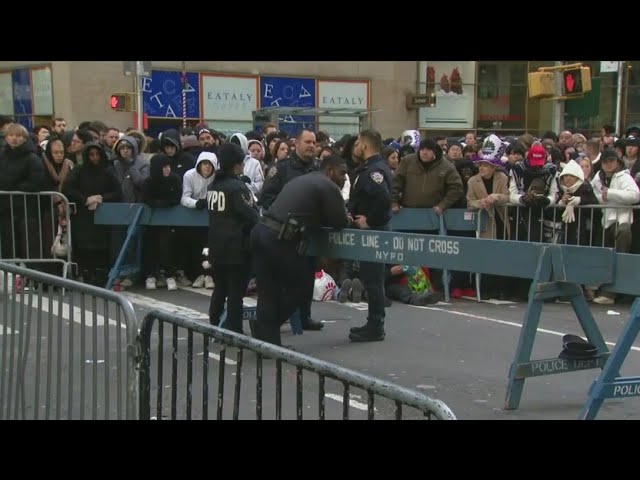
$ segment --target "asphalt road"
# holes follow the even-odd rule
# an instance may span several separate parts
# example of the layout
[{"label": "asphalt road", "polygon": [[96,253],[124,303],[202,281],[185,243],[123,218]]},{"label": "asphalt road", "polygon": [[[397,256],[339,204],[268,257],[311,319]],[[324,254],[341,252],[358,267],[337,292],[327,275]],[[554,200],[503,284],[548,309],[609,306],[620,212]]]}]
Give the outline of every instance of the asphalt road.
[{"label": "asphalt road", "polygon": [[[387,309],[386,338],[384,342],[353,344],[347,338],[349,327],[365,323],[366,305],[313,303],[313,317],[326,321],[324,331],[293,336],[288,326],[282,326],[283,342],[294,346],[296,351],[380,378],[444,401],[460,419],[575,419],[586,399],[589,387],[600,371],[589,370],[527,379],[519,409],[504,411],[508,371],[513,360],[525,308],[524,304],[493,304],[457,299],[451,304],[441,304],[431,307],[413,307],[396,303]],[[79,298],[74,296],[74,308],[60,311],[55,304],[52,315],[43,314],[39,332],[35,315],[29,332],[30,342],[26,381],[26,398],[32,398],[39,385],[39,410],[26,401],[27,418],[44,417],[47,410],[51,418],[79,418],[81,410],[87,418],[118,418],[126,408],[126,329],[118,325],[114,307],[97,304],[97,328],[93,327],[91,302],[87,302],[83,328]],[[189,402],[192,418],[203,418],[203,339],[198,334],[193,337],[191,389],[187,387],[188,353],[188,334],[180,328],[176,336],[177,354],[173,355],[173,331],[165,325],[162,346],[162,394],[158,397],[158,330],[155,326],[152,337],[151,416],[171,419],[173,397],[176,418],[186,418]],[[205,322],[210,292],[187,289],[174,292],[135,290],[124,292],[134,305],[139,321],[152,308],[163,308]],[[547,302],[535,341],[532,359],[557,357],[562,347],[562,334],[582,334],[570,305]],[[304,419],[317,419],[322,397],[328,419],[341,419],[344,412],[344,388],[338,382],[326,380],[324,396],[320,397],[318,375],[304,372],[300,409]],[[241,382],[238,409],[238,418],[256,418],[257,403],[256,354],[245,351],[242,358]],[[29,308],[14,314],[0,302],[0,317],[16,334],[0,329],[4,393],[8,393],[6,352],[18,349],[19,325],[26,326]],[[592,305],[592,311],[606,341],[614,344],[628,315],[628,303],[610,307]],[[207,385],[207,418],[216,418],[219,403],[220,344],[209,346]],[[237,348],[227,348],[221,413],[223,418],[232,418],[238,365]],[[276,418],[275,361],[263,360],[262,419]],[[637,398],[605,400],[598,419],[640,418],[640,403]],[[282,381],[282,418],[297,418],[296,369],[283,366]],[[348,391],[349,418],[367,418],[367,396],[362,390]],[[623,376],[638,375],[640,368],[640,341],[636,341],[621,371]],[[394,405],[377,396],[375,418],[394,418]],[[177,363],[175,394],[172,388],[172,361]],[[407,418],[423,418],[417,411],[405,408]],[[4,417],[12,416],[16,405],[13,401],[8,413],[4,404]],[[66,320],[58,328],[58,313]],[[49,344],[49,320],[54,334]],[[73,342],[73,354],[69,354],[69,339]],[[106,330],[103,316],[111,319]],[[16,378],[14,374],[12,389],[15,396]]]}]

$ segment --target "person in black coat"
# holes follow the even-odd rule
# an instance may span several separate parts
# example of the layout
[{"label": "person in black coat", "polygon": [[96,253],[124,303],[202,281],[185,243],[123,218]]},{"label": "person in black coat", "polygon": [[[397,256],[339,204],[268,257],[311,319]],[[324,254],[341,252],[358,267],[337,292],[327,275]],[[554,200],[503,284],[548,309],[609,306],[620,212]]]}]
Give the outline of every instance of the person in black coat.
[{"label": "person in black coat", "polygon": [[[167,286],[168,290],[176,290],[177,286],[175,278],[176,273],[174,256],[175,248],[175,228],[160,226],[146,228],[145,235],[146,254],[145,261],[147,274],[146,289]],[[180,204],[182,192],[182,180],[180,176],[171,172],[171,160],[167,155],[158,153],[150,159],[150,176],[146,178],[142,186],[143,202],[153,208],[169,208]]]},{"label": "person in black coat", "polygon": [[[38,208],[38,200],[34,195],[27,198],[21,195],[15,195],[10,199],[10,195],[1,195],[0,200],[0,218],[2,218],[0,234],[1,253],[0,258],[6,259],[19,258],[42,258],[48,256],[48,252],[43,252],[40,248]],[[5,144],[0,151],[0,191],[41,192],[44,186],[44,166],[42,160],[36,153],[36,149],[25,127],[16,123],[11,123],[5,127]]]},{"label": "person in black coat", "polygon": [[227,316],[223,326],[228,329],[243,334],[242,314],[244,294],[248,285],[251,261],[249,242],[250,233],[260,217],[252,193],[245,182],[238,178],[243,172],[244,153],[240,147],[230,142],[218,148],[218,156],[220,169],[216,174],[214,181],[209,185],[207,195],[207,206],[209,214],[208,262],[214,265],[213,275],[215,286],[210,305],[210,323],[218,326],[226,300],[227,306]]},{"label": "person in black coat", "polygon": [[76,203],[76,212],[71,220],[73,257],[78,265],[84,281],[96,285],[102,286],[106,283],[109,264],[109,226],[94,225],[94,213],[99,204],[110,202],[120,202],[122,195],[120,185],[112,169],[107,167],[108,158],[102,146],[94,142],[88,142],[82,152],[82,165],[74,167],[63,187],[63,193],[70,201]]}]

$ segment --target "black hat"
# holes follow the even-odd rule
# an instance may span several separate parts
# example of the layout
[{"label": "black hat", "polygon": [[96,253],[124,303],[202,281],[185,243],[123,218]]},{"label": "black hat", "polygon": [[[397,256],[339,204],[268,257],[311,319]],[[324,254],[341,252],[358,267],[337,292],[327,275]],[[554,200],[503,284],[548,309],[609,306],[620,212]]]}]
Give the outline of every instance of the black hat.
[{"label": "black hat", "polygon": [[584,339],[578,336],[569,334],[563,336],[563,349],[558,358],[571,359],[588,359],[596,357],[598,354],[596,346],[588,342]]},{"label": "black hat", "polygon": [[600,161],[602,163],[611,159],[615,159],[619,161],[621,161],[615,149],[611,148],[606,148],[601,152]]},{"label": "black hat", "polygon": [[245,155],[240,147],[234,143],[226,143],[219,147],[217,155],[221,171],[228,171],[236,165],[242,164],[245,158]]},{"label": "black hat", "polygon": [[426,149],[432,150],[435,154],[436,160],[442,159],[443,152],[441,148],[433,138],[427,138],[420,141],[419,150]]},{"label": "black hat", "polygon": [[635,146],[640,147],[640,137],[639,137],[635,135],[629,135],[625,140],[625,146]]}]

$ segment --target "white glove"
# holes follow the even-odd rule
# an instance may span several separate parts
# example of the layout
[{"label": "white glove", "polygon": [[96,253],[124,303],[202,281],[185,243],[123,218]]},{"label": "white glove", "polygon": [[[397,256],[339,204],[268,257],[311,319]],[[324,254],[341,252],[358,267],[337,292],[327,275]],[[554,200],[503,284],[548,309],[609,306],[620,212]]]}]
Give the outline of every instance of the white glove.
[{"label": "white glove", "polygon": [[563,222],[567,223],[571,223],[575,222],[575,218],[574,207],[580,204],[580,196],[575,196],[568,202],[564,212],[563,211],[562,218]]},{"label": "white glove", "polygon": [[211,268],[212,268],[212,264],[207,260],[206,260],[202,262],[202,265],[203,269],[207,270]]}]

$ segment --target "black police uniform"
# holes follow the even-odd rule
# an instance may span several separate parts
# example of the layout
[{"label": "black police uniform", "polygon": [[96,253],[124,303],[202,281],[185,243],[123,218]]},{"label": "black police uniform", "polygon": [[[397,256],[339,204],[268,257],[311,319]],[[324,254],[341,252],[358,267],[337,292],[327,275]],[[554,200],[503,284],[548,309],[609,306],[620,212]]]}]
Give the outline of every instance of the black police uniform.
[{"label": "black police uniform", "polygon": [[[351,188],[348,205],[348,209],[353,218],[359,215],[366,216],[369,227],[373,230],[389,230],[388,224],[392,215],[391,207],[392,175],[385,161],[381,155],[377,154],[371,157],[363,164],[357,168],[355,181]],[[385,295],[384,291],[385,273],[385,267],[384,263],[366,262],[360,262],[360,277],[364,284],[368,295],[368,317],[366,326],[352,328],[348,337],[353,341],[371,341],[384,339]]]},{"label": "black police uniform", "polygon": [[243,181],[236,176],[219,170],[208,188],[207,197],[207,206],[209,213],[209,231],[208,238],[209,260],[215,267],[213,273],[215,288],[211,299],[209,315],[211,324],[218,325],[227,300],[227,315],[224,327],[238,333],[243,333],[243,298],[248,284],[251,260],[249,242],[250,233],[259,218],[253,195]]},{"label": "black police uniform", "polygon": [[303,162],[294,152],[289,157],[274,164],[269,170],[262,189],[259,200],[258,205],[264,209],[268,209],[286,184],[293,179],[310,172],[319,170],[319,162],[315,159],[309,163]]},{"label": "black police uniform", "polygon": [[[308,272],[303,261],[304,251],[300,247],[304,236],[324,226],[339,229],[346,227],[349,223],[340,189],[322,172],[313,172],[294,179],[287,183],[251,234],[251,244],[258,291],[257,320],[254,325],[254,337],[280,346],[280,327],[300,305],[307,295],[306,279]],[[293,225],[294,221],[304,226],[304,232]],[[283,233],[283,226],[288,223],[287,231]]]},{"label": "black police uniform", "polygon": [[[319,170],[319,162],[315,159],[308,163],[303,161],[293,152],[289,157],[273,165],[269,170],[260,196],[259,205],[268,210],[281,191],[285,184],[302,175]],[[315,273],[317,266],[317,258],[313,257],[307,257],[300,259],[307,271],[307,275],[303,277],[305,284],[307,293],[304,297],[300,305],[300,318],[303,328],[309,330],[320,330],[323,326],[322,322],[311,320],[311,306],[313,298],[313,290],[315,277]]]}]

